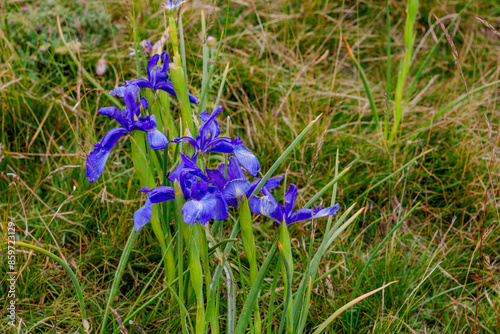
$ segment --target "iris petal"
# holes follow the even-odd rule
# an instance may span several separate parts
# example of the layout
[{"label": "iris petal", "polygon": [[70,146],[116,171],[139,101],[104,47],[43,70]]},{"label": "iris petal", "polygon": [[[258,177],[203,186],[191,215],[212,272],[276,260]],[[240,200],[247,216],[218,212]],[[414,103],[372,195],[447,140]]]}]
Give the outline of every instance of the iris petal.
[{"label": "iris petal", "polygon": [[148,197],[146,201],[145,205],[139,209],[134,213],[134,225],[135,231],[136,233],[151,220],[152,216],[153,207],[151,202]]},{"label": "iris petal", "polygon": [[234,153],[240,164],[247,172],[255,177],[260,170],[260,164],[256,156],[246,147],[242,143],[234,148]]},{"label": "iris petal", "polygon": [[308,209],[302,209],[298,210],[289,216],[287,220],[287,224],[291,224],[296,222],[319,218],[334,215],[338,212],[339,208],[339,204],[323,209],[316,210]]},{"label": "iris petal", "polygon": [[154,83],[151,77],[152,77],[151,73],[156,66],[160,57],[158,54],[155,54],[148,60],[147,65],[147,74],[149,81],[151,81],[154,86]]},{"label": "iris petal", "polygon": [[194,224],[198,222],[203,225],[212,219],[221,220],[227,219],[228,215],[228,207],[221,194],[215,187],[210,186],[202,197],[200,193],[197,194],[197,199],[194,199],[185,203],[182,209],[183,218],[185,223]]},{"label": "iris petal", "polygon": [[147,136],[150,147],[154,150],[159,150],[163,149],[167,147],[169,142],[168,141],[167,137],[161,132],[157,129],[155,129],[155,130],[147,132]]},{"label": "iris petal", "polygon": [[287,215],[287,216],[291,214],[293,210],[295,203],[297,195],[297,187],[292,183],[291,182],[290,186],[285,195],[285,208]]},{"label": "iris petal", "polygon": [[125,97],[124,96],[125,86],[120,86],[118,87],[117,87],[113,90],[112,90],[108,93],[112,96],[117,96],[121,98]]},{"label": "iris petal", "polygon": [[110,152],[117,142],[127,131],[126,129],[122,128],[114,128],[107,132],[104,136],[99,143],[94,144],[95,149],[89,153],[89,155],[86,161],[86,174],[89,181],[93,183],[101,176],[106,162]]},{"label": "iris petal", "polygon": [[148,186],[140,190],[140,191],[148,194],[148,198],[152,204],[154,204],[161,203],[166,201],[175,199],[175,195],[174,188],[166,186],[161,186],[148,190]]},{"label": "iris petal", "polygon": [[[154,89],[154,88],[150,82],[148,80],[144,79],[132,79],[134,80],[126,81],[125,80],[125,85],[127,86],[132,85],[136,85],[140,88],[145,88]],[[125,96],[121,96],[117,95],[120,97],[124,97]]]},{"label": "iris petal", "polygon": [[231,181],[227,183],[223,190],[223,196],[226,201],[237,200],[235,201],[239,201],[244,197],[242,196],[246,195],[250,187],[250,183],[248,180],[244,179],[237,179]]}]

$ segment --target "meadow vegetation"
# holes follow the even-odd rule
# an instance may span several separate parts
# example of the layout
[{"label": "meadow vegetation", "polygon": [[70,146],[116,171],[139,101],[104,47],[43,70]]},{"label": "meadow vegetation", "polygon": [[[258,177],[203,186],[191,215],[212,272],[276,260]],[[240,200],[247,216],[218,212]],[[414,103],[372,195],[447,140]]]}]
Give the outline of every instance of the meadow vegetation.
[{"label": "meadow vegetation", "polygon": [[[248,147],[259,157],[264,173],[311,120],[323,115],[275,174],[299,186],[298,201],[303,205],[334,177],[337,150],[340,170],[352,166],[337,187],[340,215],[353,203],[366,210],[334,243],[319,266],[318,280],[312,288],[311,308],[305,332],[310,332],[344,304],[389,282],[398,281],[343,312],[328,328],[328,333],[497,333],[500,329],[500,163],[499,144],[500,6],[497,0],[475,1],[421,1],[414,22],[415,39],[402,91],[402,117],[398,129],[392,135],[398,74],[405,49],[405,22],[407,2],[398,0],[386,1],[196,1],[187,1],[182,8],[189,85],[194,95],[202,95],[202,53],[201,12],[205,14],[209,34],[222,44],[206,106],[213,109],[225,69],[228,77],[219,100],[224,109],[221,125],[231,124],[231,134],[243,136]],[[99,328],[113,277],[133,223],[133,213],[144,203],[131,163],[130,141],[120,141],[110,157],[100,182],[88,183],[84,172],[85,157],[110,126],[108,120],[96,114],[99,107],[113,103],[105,93],[132,77],[140,76],[129,50],[134,48],[134,32],[128,15],[133,14],[139,39],[160,40],[166,29],[162,1],[47,1],[38,2],[6,1],[1,4],[0,41],[0,104],[1,112],[0,159],[0,207],[4,236],[8,220],[16,223],[18,241],[37,245],[60,256],[69,264],[80,281],[87,304],[87,314],[93,331]],[[19,247],[17,292],[22,331],[30,329],[35,333],[73,332],[82,327],[77,296],[63,268],[44,256]],[[139,296],[141,305],[165,287],[160,247],[149,225],[139,235],[127,264],[114,305],[121,316],[126,317]],[[166,293],[133,319],[146,333],[179,332],[181,321],[178,308],[169,307],[170,297]],[[326,225],[326,218],[290,226],[296,272],[304,272],[312,247],[317,247]],[[254,222],[257,258],[262,263],[278,233],[275,223],[258,216]],[[284,279],[279,275],[276,291],[274,322],[264,330],[275,334],[282,310]],[[234,271],[249,272],[241,244],[237,243],[229,259]],[[237,306],[248,293],[248,282],[237,281]],[[0,305],[5,302],[4,266],[0,266]],[[269,295],[260,296],[260,309],[269,310]],[[271,291],[275,272],[270,270],[264,284]],[[96,63],[108,63],[104,75],[96,75]],[[331,191],[322,196],[325,207],[330,203]],[[374,108],[380,120],[380,128],[375,127]],[[108,327],[120,330],[114,317]],[[388,73],[388,40],[390,44],[390,69]],[[400,220],[419,202],[407,219]],[[139,294],[152,277],[148,290]],[[448,38],[436,19],[443,22]]]}]

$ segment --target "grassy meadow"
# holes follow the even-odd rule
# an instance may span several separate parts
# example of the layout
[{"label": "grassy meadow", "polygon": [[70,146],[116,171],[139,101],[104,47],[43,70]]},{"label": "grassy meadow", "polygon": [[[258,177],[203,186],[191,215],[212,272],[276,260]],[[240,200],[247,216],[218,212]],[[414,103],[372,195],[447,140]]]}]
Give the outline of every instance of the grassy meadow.
[{"label": "grassy meadow", "polygon": [[[366,210],[333,244],[321,261],[317,282],[312,286],[311,306],[305,332],[310,332],[345,304],[392,281],[398,281],[353,306],[329,324],[327,333],[500,333],[500,99],[500,4],[497,0],[471,1],[443,0],[421,1],[415,17],[413,54],[405,53],[406,1],[266,1],[238,0],[209,2],[188,0],[181,8],[185,37],[187,77],[192,94],[200,96],[202,81],[202,11],[207,23],[207,34],[216,38],[213,55],[220,46],[213,79],[209,86],[207,107],[213,109],[226,68],[228,76],[220,96],[223,132],[230,121],[232,135],[240,135],[259,158],[264,174],[294,139],[315,117],[322,116],[275,173],[298,186],[301,206],[334,178],[337,151],[340,170],[352,166],[337,187],[340,214],[353,204]],[[0,207],[3,241],[7,234],[7,222],[15,222],[17,241],[39,246],[63,258],[74,271],[83,290],[91,332],[98,332],[112,280],[133,223],[133,213],[144,203],[132,165],[129,140],[121,140],[111,154],[100,181],[89,184],[85,175],[85,159],[94,144],[112,127],[110,120],[96,114],[99,107],[114,104],[104,93],[134,77],[145,77],[137,72],[132,21],[137,22],[135,34],[140,39],[160,40],[166,29],[162,0],[18,1],[5,0],[0,5],[0,97],[1,119],[0,150]],[[76,333],[82,328],[78,299],[64,269],[45,256],[17,246],[17,322],[22,333]],[[128,262],[113,306],[122,317],[157,294],[164,287],[161,251],[150,225],[140,232]],[[182,320],[171,296],[166,292],[132,319],[146,333],[179,333]],[[303,272],[325,229],[327,218],[290,225],[296,272]],[[279,230],[271,220],[255,216],[254,223],[258,262],[263,261]],[[264,333],[277,333],[283,307],[283,278],[273,287],[274,270],[269,272],[264,285],[276,291],[274,311],[264,327]],[[7,265],[0,266],[0,324],[7,329]],[[237,242],[228,260],[235,272],[249,270],[241,245]],[[237,279],[237,308],[248,293],[248,283]],[[116,317],[109,317],[108,333],[120,331]],[[260,309],[269,310],[269,294],[261,294]],[[392,136],[391,131],[397,121],[396,109],[402,110],[400,125]],[[108,65],[103,75],[96,74],[96,63]],[[331,190],[321,196],[323,207],[330,202]],[[405,79],[400,72],[406,56],[408,68]],[[140,333],[139,328],[126,324],[129,333]],[[381,125],[375,125],[374,109]]]}]

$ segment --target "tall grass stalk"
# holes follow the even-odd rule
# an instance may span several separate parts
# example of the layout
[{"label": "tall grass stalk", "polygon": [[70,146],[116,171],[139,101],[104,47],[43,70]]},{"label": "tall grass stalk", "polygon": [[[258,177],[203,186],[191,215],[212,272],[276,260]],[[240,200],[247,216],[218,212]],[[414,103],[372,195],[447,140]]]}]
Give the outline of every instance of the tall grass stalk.
[{"label": "tall grass stalk", "polygon": [[407,12],[405,24],[404,37],[405,50],[399,68],[396,85],[395,96],[394,122],[390,133],[389,142],[391,142],[396,138],[402,119],[403,106],[402,104],[404,89],[406,81],[406,78],[410,70],[412,56],[415,38],[415,32],[414,27],[416,18],[418,11],[418,7],[419,3],[418,0],[408,0],[406,13]]},{"label": "tall grass stalk", "polygon": [[378,112],[375,103],[368,80],[365,74],[363,69],[354,55],[348,43],[343,34],[342,35],[342,39],[343,41],[349,56],[351,60],[355,66],[362,80],[369,102],[372,112],[375,124],[377,131],[380,130],[380,122]]}]

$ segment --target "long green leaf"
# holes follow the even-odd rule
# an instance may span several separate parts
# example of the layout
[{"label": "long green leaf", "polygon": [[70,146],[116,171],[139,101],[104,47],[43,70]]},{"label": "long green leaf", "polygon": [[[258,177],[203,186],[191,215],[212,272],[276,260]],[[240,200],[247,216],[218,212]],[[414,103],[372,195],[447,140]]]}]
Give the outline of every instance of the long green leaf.
[{"label": "long green leaf", "polygon": [[369,101],[376,127],[378,130],[380,127],[380,123],[378,113],[371,90],[368,80],[365,74],[363,69],[359,63],[356,59],[351,50],[348,43],[343,34],[342,33],[342,38],[345,46],[347,50],[349,56],[351,60],[355,66],[361,78]]},{"label": "long green leaf", "polygon": [[121,256],[119,263],[115,272],[115,274],[106,306],[105,311],[104,317],[102,319],[102,323],[101,327],[100,332],[102,334],[106,333],[106,329],[107,321],[109,316],[110,308],[112,307],[114,299],[119,287],[123,273],[125,269],[130,253],[137,238],[138,232],[137,234],[133,229],[130,234],[124,249]]},{"label": "long green leaf", "polygon": [[254,308],[257,301],[258,296],[266,274],[268,270],[270,265],[276,254],[277,248],[277,242],[275,242],[269,252],[267,257],[258,273],[255,283],[253,284],[250,292],[244,304],[240,317],[236,326],[235,333],[245,333],[247,327],[251,317],[252,311]]}]

